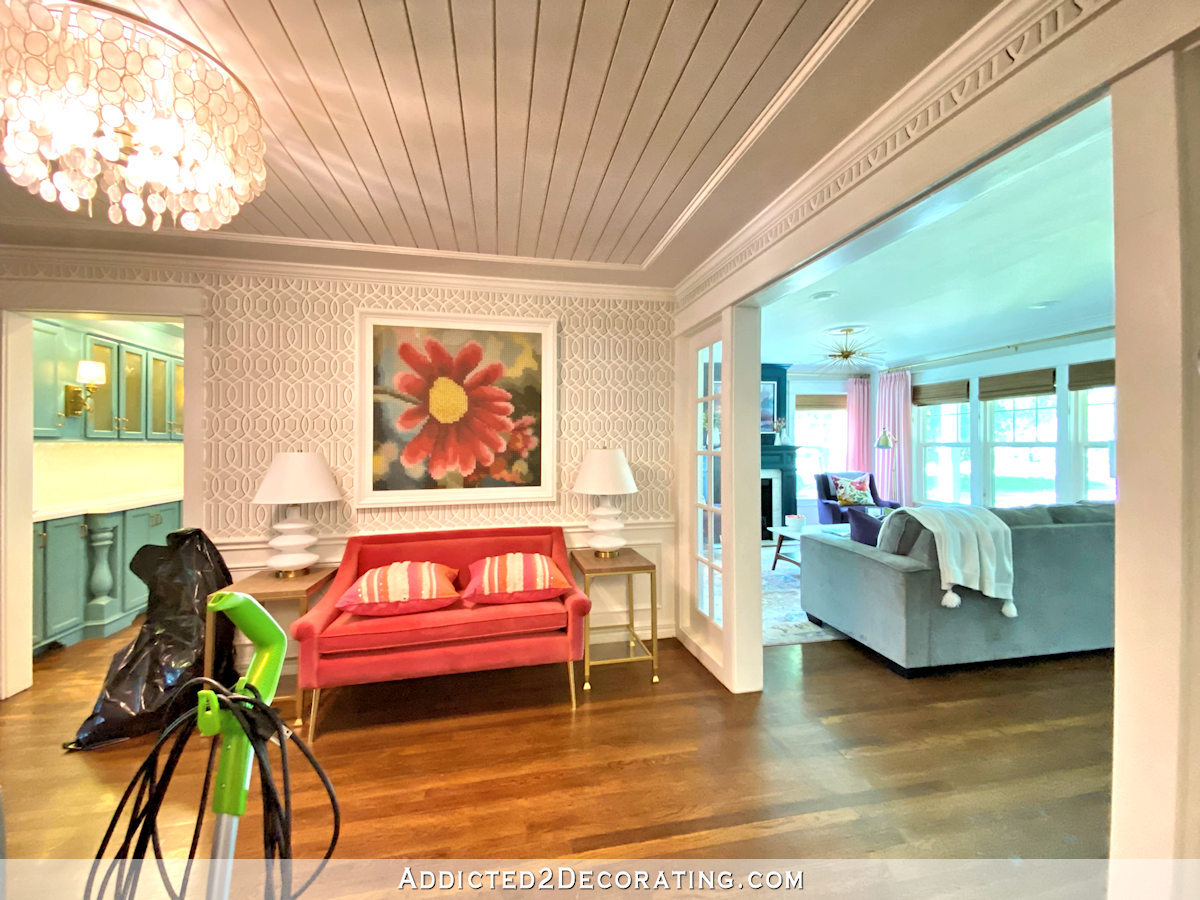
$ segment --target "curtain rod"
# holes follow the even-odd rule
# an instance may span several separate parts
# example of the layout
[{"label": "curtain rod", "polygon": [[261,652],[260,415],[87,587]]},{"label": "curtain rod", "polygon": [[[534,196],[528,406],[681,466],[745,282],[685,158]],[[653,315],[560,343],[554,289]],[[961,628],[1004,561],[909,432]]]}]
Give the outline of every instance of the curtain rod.
[{"label": "curtain rod", "polygon": [[1005,345],[999,347],[942,357],[937,359],[886,368],[882,372],[913,370],[944,366],[956,360],[967,361],[995,355],[1009,355],[1032,349],[1050,349],[1056,346],[1080,342],[1083,338],[1098,339],[1115,336],[1115,326],[1101,327],[1049,338],[1045,338]]}]

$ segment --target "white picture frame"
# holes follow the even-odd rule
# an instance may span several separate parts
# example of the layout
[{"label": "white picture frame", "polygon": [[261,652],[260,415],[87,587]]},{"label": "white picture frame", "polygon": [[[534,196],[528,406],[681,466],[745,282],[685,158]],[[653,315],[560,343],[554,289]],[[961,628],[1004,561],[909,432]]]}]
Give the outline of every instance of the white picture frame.
[{"label": "white picture frame", "polygon": [[[362,310],[356,314],[357,363],[355,377],[356,436],[354,452],[356,507],[371,508],[514,502],[553,502],[557,495],[557,320]],[[431,339],[460,366],[445,369],[445,357],[427,344]],[[493,426],[498,417],[517,427]],[[503,368],[498,378],[487,377],[497,365]],[[473,341],[482,353],[465,349]],[[499,412],[506,405],[513,409],[506,417]],[[396,386],[402,383],[411,390],[407,394]],[[479,363],[468,366],[477,355]]]}]

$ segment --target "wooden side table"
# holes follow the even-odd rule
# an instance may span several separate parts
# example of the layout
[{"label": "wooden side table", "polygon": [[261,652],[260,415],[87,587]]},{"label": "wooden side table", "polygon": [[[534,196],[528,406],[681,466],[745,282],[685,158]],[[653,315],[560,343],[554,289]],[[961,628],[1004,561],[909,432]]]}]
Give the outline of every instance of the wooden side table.
[{"label": "wooden side table", "polygon": [[[220,591],[246,593],[261,603],[280,601],[296,601],[300,617],[307,613],[312,597],[328,585],[337,570],[337,566],[316,566],[305,574],[287,578],[278,578],[271,569],[258,571],[235,582]],[[214,613],[208,612],[206,621],[204,667],[205,674],[211,676],[213,668],[213,657]],[[302,692],[297,688],[295,695],[276,695],[273,706],[285,702],[294,702],[297,720],[302,717]]]},{"label": "wooden side table", "polygon": [[[591,582],[597,577],[626,575],[626,594],[627,620],[625,624],[592,628],[590,624],[590,613],[584,620],[584,691],[590,690],[590,670],[592,666],[649,660],[652,665],[652,683],[659,683],[658,664],[656,569],[655,564],[637,552],[626,547],[612,557],[597,557],[592,549],[578,549],[570,552],[570,560],[584,578],[584,593],[590,595]],[[651,648],[647,648],[634,629],[633,590],[633,577],[636,573],[649,575],[651,624]],[[592,661],[590,638],[593,631],[597,632],[620,631],[626,633],[630,652],[626,656]]]}]

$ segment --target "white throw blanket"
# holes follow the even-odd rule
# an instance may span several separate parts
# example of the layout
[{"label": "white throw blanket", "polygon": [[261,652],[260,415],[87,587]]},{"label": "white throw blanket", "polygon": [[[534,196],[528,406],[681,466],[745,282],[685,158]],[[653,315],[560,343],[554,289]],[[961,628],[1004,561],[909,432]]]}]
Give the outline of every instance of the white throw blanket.
[{"label": "white throw blanket", "polygon": [[991,511],[981,507],[951,506],[947,507],[907,507],[896,510],[886,518],[879,534],[880,549],[898,544],[907,516],[914,518],[933,534],[940,566],[941,587],[946,590],[941,605],[953,608],[961,605],[961,597],[952,589],[957,585],[976,590],[988,596],[1005,601],[1001,609],[1002,614],[1010,618],[1018,616],[1013,597],[1012,535],[1008,525]]}]

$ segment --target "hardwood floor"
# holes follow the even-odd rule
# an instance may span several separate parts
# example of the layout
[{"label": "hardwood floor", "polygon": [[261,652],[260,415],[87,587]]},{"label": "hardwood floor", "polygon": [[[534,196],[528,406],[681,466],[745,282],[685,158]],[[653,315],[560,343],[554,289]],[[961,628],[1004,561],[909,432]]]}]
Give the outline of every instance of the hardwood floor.
[{"label": "hardwood floor", "polygon": [[[419,680],[325,692],[317,754],[336,786],[344,817],[338,857],[1027,857],[1098,857],[1107,855],[1111,762],[1112,656],[1102,653],[905,680],[849,641],[766,648],[765,692],[738,696],[727,693],[679,644],[663,644],[662,683],[651,686],[645,667],[611,666],[593,672],[593,689],[572,715],[562,665]],[[111,654],[130,637],[127,633],[53,652],[36,662],[34,689],[0,703],[0,777],[11,857],[87,857],[93,854],[121,791],[150,746],[147,738],[92,752],[68,754],[59,749],[89,712]],[[182,856],[194,819],[206,742],[195,737],[159,821],[167,846]],[[330,818],[315,777],[296,776],[296,855],[317,855],[324,849]],[[241,828],[238,855],[259,856],[260,824],[252,811]]]}]

